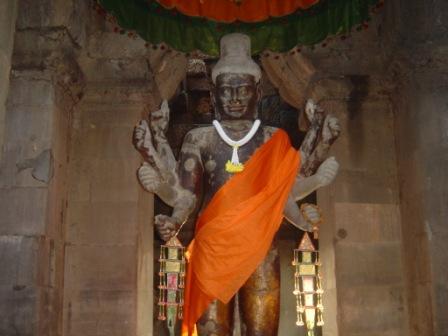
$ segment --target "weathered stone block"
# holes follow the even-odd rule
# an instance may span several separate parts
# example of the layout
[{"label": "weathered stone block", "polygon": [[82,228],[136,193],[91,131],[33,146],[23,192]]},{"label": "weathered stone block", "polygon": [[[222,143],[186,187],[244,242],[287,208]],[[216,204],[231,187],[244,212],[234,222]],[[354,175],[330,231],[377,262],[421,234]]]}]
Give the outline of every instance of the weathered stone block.
[{"label": "weathered stone block", "polygon": [[[142,80],[135,79],[130,82],[124,81],[120,82],[112,81],[90,82],[87,84],[82,101],[82,107],[89,106],[105,106],[104,101],[116,107],[122,107],[146,104],[151,97],[152,92],[157,89],[155,83],[146,78]],[[83,114],[79,114],[81,117]]]},{"label": "weathered stone block", "polygon": [[113,336],[130,335],[135,335],[135,292],[131,291],[107,290],[83,290],[79,291],[66,292],[65,318],[67,322],[65,326],[65,334],[72,336],[84,335],[87,336],[104,336],[109,335]]},{"label": "weathered stone block", "polygon": [[32,176],[32,167],[24,168],[30,163],[34,160],[33,158],[23,159],[19,157],[22,155],[20,147],[15,149],[3,152],[2,159],[0,163],[0,186],[4,188],[21,187],[45,187],[46,184],[36,179]]},{"label": "weathered stone block", "polygon": [[371,332],[360,332],[362,333],[354,332],[349,332],[344,334],[344,335],[351,336],[378,336],[378,330],[381,330],[380,333],[381,336],[406,336],[410,335],[405,331],[406,330],[400,329],[382,330],[381,326],[378,326],[378,327],[375,331]]},{"label": "weathered stone block", "polygon": [[375,46],[379,45],[378,27],[382,15],[372,16],[372,19],[369,23],[370,29],[359,32],[354,31],[350,33],[350,38],[342,41],[338,38],[333,39],[329,44],[329,48],[322,48],[318,47],[311,50],[302,49],[302,53],[310,56],[317,69],[322,73],[328,73],[336,75],[357,74],[367,74],[376,75],[380,72],[379,69],[384,69],[384,53],[379,51]]},{"label": "weathered stone block", "polygon": [[43,235],[45,231],[46,221],[47,198],[48,192],[47,188],[1,188],[0,191],[0,220],[0,234],[7,235],[11,235],[15,234],[22,235]]},{"label": "weathered stone block", "polygon": [[62,51],[70,53],[73,47],[73,41],[69,35],[69,33],[65,27],[53,27],[55,28],[45,30],[37,29],[20,30],[15,33],[15,44],[13,62],[13,68],[20,69],[25,65],[38,68],[42,66],[43,62],[47,61],[54,56],[55,50]]},{"label": "weathered stone block", "polygon": [[91,182],[89,177],[91,173],[93,168],[94,162],[86,160],[82,158],[72,158],[70,161],[69,175],[68,193],[70,201],[89,201],[91,198]]},{"label": "weathered stone block", "polygon": [[349,99],[351,95],[353,88],[351,83],[349,79],[344,77],[333,77],[331,78],[324,78],[317,81],[311,85],[310,94],[310,99],[319,104],[323,101],[328,100],[337,100],[344,101]]},{"label": "weathered stone block", "polygon": [[61,316],[62,306],[62,298],[61,291],[57,289],[45,287],[46,288],[39,288],[38,295],[38,311],[39,315],[38,319],[38,335],[49,335],[54,334],[55,330],[60,330],[62,322]]},{"label": "weathered stone block", "polygon": [[438,283],[445,283],[448,287],[448,262],[447,264],[448,256],[447,242],[448,240],[448,232],[442,231],[430,231],[429,224],[430,223],[426,223],[428,232],[427,233],[429,240],[429,246],[432,259],[431,266],[434,277],[436,278]]},{"label": "weathered stone block", "polygon": [[346,335],[369,333],[373,334],[381,329],[381,335],[385,332],[390,331],[394,331],[402,329],[406,320],[405,317],[405,303],[403,287],[399,286],[355,286],[357,287],[345,288],[338,290],[338,294],[340,311],[339,310],[341,334]]},{"label": "weathered stone block", "polygon": [[435,287],[435,296],[436,318],[437,319],[436,326],[436,331],[437,335],[448,335],[448,322],[447,307],[446,305],[448,301],[448,287],[447,283],[440,279],[438,279],[438,283]]},{"label": "weathered stone block", "polygon": [[19,335],[28,336],[32,336],[36,334],[38,321],[37,303],[38,291],[35,287],[18,287],[13,289],[9,286],[5,287],[1,285],[0,290],[0,316],[2,317],[0,320],[0,334],[3,336],[14,336]]},{"label": "weathered stone block", "polygon": [[334,196],[334,201],[342,203],[363,203],[386,204],[394,204],[398,203],[398,191],[395,186],[396,180],[396,175],[384,176],[379,176],[372,172],[368,172],[348,171],[341,169],[335,181],[330,187]]},{"label": "weathered stone block", "polygon": [[92,123],[88,128],[76,132],[73,141],[73,155],[77,157],[83,157],[87,160],[90,160],[94,158],[117,159],[122,159],[131,160],[138,166],[138,162],[137,160],[139,155],[132,144],[133,127],[103,127],[99,124],[99,128]]},{"label": "weathered stone block", "polygon": [[136,276],[136,250],[135,246],[127,245],[111,245],[85,246],[69,245],[66,250],[66,271],[65,282],[67,290],[72,290],[76,288],[85,290],[89,289],[102,290],[132,290],[135,288]]},{"label": "weathered stone block", "polygon": [[337,116],[340,122],[342,131],[340,136],[332,148],[332,152],[343,165],[344,170],[374,173],[379,176],[387,176],[396,174],[396,164],[394,130],[393,117],[390,104],[387,100],[368,100],[366,101],[346,103],[341,101],[335,101],[325,102],[322,106],[326,111]]},{"label": "weathered stone block", "polygon": [[0,35],[0,49],[10,52],[12,47],[15,23],[17,8],[17,1],[13,0],[5,0],[0,3],[0,31],[4,32]]},{"label": "weathered stone block", "polygon": [[355,286],[375,286],[400,285],[403,281],[401,255],[401,244],[393,242],[373,243],[366,244],[362,243],[343,243],[339,241],[335,246],[337,287],[344,288]]},{"label": "weathered stone block", "polygon": [[125,34],[118,34],[114,32],[96,32],[89,37],[87,48],[90,57],[104,59],[134,58],[139,57],[144,57],[147,55],[148,51],[145,45],[145,41],[141,38],[131,39]]},{"label": "weathered stone block", "polygon": [[89,19],[89,10],[92,7],[83,1],[76,1],[46,0],[37,2],[30,0],[19,0],[19,7],[27,10],[20,10],[17,19],[17,29],[23,29],[32,28],[36,29],[50,27],[65,27],[70,33],[73,39],[82,45],[84,37],[86,21]]},{"label": "weathered stone block", "polygon": [[434,335],[434,313],[432,297],[433,295],[433,291],[431,283],[415,283],[413,278],[408,279],[412,284],[412,295],[408,296],[409,325],[410,335]]},{"label": "weathered stone block", "polygon": [[95,160],[90,173],[91,179],[91,200],[94,202],[108,201],[125,202],[129,201],[137,203],[139,187],[136,176],[136,162],[110,159],[99,159]]},{"label": "weathered stone block", "polygon": [[5,123],[7,127],[5,134],[4,144],[5,150],[20,149],[20,159],[31,157],[38,154],[42,150],[47,149],[51,147],[52,123],[52,110],[48,107],[36,107],[16,106],[13,108],[8,109],[6,116]]},{"label": "weathered stone block", "polygon": [[71,116],[72,112],[70,111],[73,107],[73,101],[62,108],[58,106],[54,109],[53,114],[53,122],[52,143],[51,147],[52,153],[53,158],[56,163],[60,163],[67,164],[69,160],[70,150],[70,145],[69,139],[72,133],[72,123]]},{"label": "weathered stone block", "polygon": [[53,110],[51,105],[53,101],[53,87],[45,73],[29,71],[30,72],[23,72],[21,76],[14,79],[11,83],[11,93],[9,98],[5,120],[6,129],[5,130],[3,147],[4,151],[3,158],[0,167],[1,171],[0,184],[4,186],[40,186],[43,184],[37,183],[30,175],[30,171],[26,170],[27,162],[35,159],[45,151],[51,148],[53,131]]},{"label": "weathered stone block", "polygon": [[71,201],[69,205],[67,217],[67,241],[74,244],[136,244],[137,235],[137,221],[138,211],[137,204],[133,202],[79,202]]},{"label": "weathered stone block", "polygon": [[0,238],[0,263],[2,266],[2,272],[0,272],[0,286],[7,287],[8,285],[10,289],[16,288],[18,289],[27,287],[36,283],[37,273],[37,268],[40,266],[38,262],[39,244],[36,238],[13,235],[9,236],[3,235]]},{"label": "weathered stone block", "polygon": [[335,215],[335,227],[337,239],[342,239],[346,242],[377,242],[400,241],[401,237],[400,221],[400,217],[398,205],[392,204],[374,204],[352,203],[335,203],[334,207]]},{"label": "weathered stone block", "polygon": [[10,83],[10,93],[8,100],[8,106],[15,105],[19,105],[23,107],[30,106],[40,107],[44,110],[53,104],[55,98],[54,93],[54,88],[51,82],[51,76],[50,72],[29,70],[20,71],[14,70],[12,79]]},{"label": "weathered stone block", "polygon": [[86,76],[87,81],[97,82],[99,81],[118,80],[122,81],[131,80],[145,80],[149,77],[148,70],[148,66],[144,58],[128,59],[93,59],[86,57],[84,57],[79,60],[82,71]]},{"label": "weathered stone block", "polygon": [[134,127],[142,118],[147,116],[143,114],[144,104],[138,104],[127,102],[122,103],[106,104],[103,101],[98,103],[86,103],[82,105],[82,115],[80,119],[79,128],[82,129],[94,129],[102,127],[125,127],[133,130]]}]

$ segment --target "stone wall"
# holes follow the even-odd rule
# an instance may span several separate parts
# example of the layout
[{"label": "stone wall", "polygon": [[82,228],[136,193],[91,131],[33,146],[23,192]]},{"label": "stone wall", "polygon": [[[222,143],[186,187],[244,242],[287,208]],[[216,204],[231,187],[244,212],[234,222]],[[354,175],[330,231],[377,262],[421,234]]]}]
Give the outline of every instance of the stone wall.
[{"label": "stone wall", "polygon": [[[321,242],[323,259],[330,263],[333,254],[334,265],[324,266],[326,271],[334,272],[334,283],[327,284],[327,300],[337,297],[337,320],[339,335],[377,335],[380,329],[382,335],[406,335],[406,320],[404,296],[404,280],[402,275],[400,218],[397,188],[393,128],[394,122],[391,106],[387,96],[381,93],[381,87],[374,76],[364,78],[368,89],[363,99],[351,98],[346,102],[336,100],[325,104],[330,109],[339,116],[344,132],[333,149],[333,153],[341,163],[341,170],[335,182],[327,188],[318,192],[318,202],[323,207],[326,219]],[[335,335],[337,330],[329,330],[327,325],[324,329],[324,335]]]},{"label": "stone wall", "polygon": [[[119,85],[110,81],[88,85],[80,105],[73,117],[73,133],[70,153],[68,213],[67,217],[66,252],[64,298],[64,335],[70,336],[83,335],[150,335],[152,318],[152,277],[152,199],[148,193],[144,194],[136,179],[136,169],[141,161],[131,142],[133,127],[140,118],[145,102],[145,83]],[[141,309],[145,309],[146,328],[146,332],[137,331],[140,326],[137,320],[137,314]]]},{"label": "stone wall", "polygon": [[393,107],[389,94],[391,87],[387,72],[383,71],[384,54],[381,43],[383,36],[382,27],[383,15],[375,15],[367,30],[354,33],[344,40],[334,39],[325,46],[318,46],[312,51],[305,51],[312,61],[329,89],[321,104],[326,110],[338,116],[343,132],[332,149],[331,155],[335,155],[341,166],[340,172],[334,183],[318,192],[318,203],[322,208],[325,218],[320,240],[326,293],[324,299],[326,324],[323,329],[324,335],[407,335],[407,323],[406,302],[402,260],[401,227],[395,146],[394,121]]},{"label": "stone wall", "polygon": [[[9,80],[11,65],[11,55],[12,53],[16,18],[18,5],[16,0],[5,0],[0,3],[0,82],[0,148],[2,147],[4,134],[5,104],[9,88]],[[1,149],[0,151],[0,160],[1,158]]]},{"label": "stone wall", "polygon": [[1,214],[0,225],[1,243],[3,264],[9,266],[2,274],[2,322],[0,329],[1,335],[13,335],[18,333],[25,335],[53,335],[60,327],[60,313],[62,306],[62,296],[64,257],[64,225],[66,194],[66,180],[65,175],[68,161],[67,150],[69,141],[71,112],[77,100],[69,89],[59,80],[61,75],[48,68],[38,69],[20,63],[13,66],[5,123],[5,136],[1,165],[0,184]]},{"label": "stone wall", "polygon": [[[0,335],[59,335],[62,329],[62,317],[65,225],[65,207],[67,194],[66,175],[72,111],[78,100],[82,77],[73,59],[73,52],[76,48],[76,43],[67,28],[60,26],[61,20],[52,21],[54,2],[32,2],[20,1],[19,8],[15,33],[11,75],[6,109],[4,137],[0,167],[0,202],[1,206],[0,231],[0,245],[3,270],[1,278]],[[15,19],[11,12],[10,19]]]},{"label": "stone wall", "polygon": [[149,79],[145,43],[140,39],[131,39],[126,35],[114,34],[101,17],[91,10],[86,19],[88,23],[85,43],[77,58],[87,84],[83,91],[83,97],[73,116],[69,171],[69,195],[67,205],[65,271],[63,322],[63,334],[68,336],[125,335],[147,336],[152,334],[152,313],[153,307],[152,282],[153,254],[152,250],[153,232],[152,222],[153,214],[152,196],[141,188],[136,177],[136,171],[140,164],[140,157],[132,144],[132,133],[135,125],[147,112],[146,106],[151,100],[152,83]]},{"label": "stone wall", "polygon": [[396,86],[391,98],[393,102],[396,122],[397,151],[404,254],[404,259],[410,327],[410,335],[448,335],[448,310],[446,304],[448,297],[448,255],[446,245],[448,230],[446,223],[448,212],[448,185],[446,175],[448,167],[447,134],[448,124],[447,105],[448,64],[446,55],[448,46],[448,4],[444,1],[434,1],[430,3],[412,0],[413,1],[396,1],[394,6],[388,6],[385,24],[390,34],[384,43],[390,51],[387,63],[390,64],[389,71]]}]

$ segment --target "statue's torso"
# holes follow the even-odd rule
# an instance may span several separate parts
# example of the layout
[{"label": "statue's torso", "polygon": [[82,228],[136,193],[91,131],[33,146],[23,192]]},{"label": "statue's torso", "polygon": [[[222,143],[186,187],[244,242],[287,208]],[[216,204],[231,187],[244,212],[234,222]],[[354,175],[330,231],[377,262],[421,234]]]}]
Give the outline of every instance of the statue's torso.
[{"label": "statue's torso", "polygon": [[[221,139],[219,135],[213,126],[192,129],[189,133],[190,141],[196,145],[198,149],[203,168],[202,181],[202,202],[199,209],[205,208],[213,196],[233,174],[226,171],[225,166],[226,162],[231,159],[233,149]],[[267,126],[261,126],[252,139],[245,145],[238,149],[239,160],[243,163],[247,162],[254,152],[268,140],[276,130],[276,128]],[[247,134],[248,130],[246,129],[240,131],[236,131],[231,129],[225,128],[226,133],[231,139],[238,140],[242,138]]]}]

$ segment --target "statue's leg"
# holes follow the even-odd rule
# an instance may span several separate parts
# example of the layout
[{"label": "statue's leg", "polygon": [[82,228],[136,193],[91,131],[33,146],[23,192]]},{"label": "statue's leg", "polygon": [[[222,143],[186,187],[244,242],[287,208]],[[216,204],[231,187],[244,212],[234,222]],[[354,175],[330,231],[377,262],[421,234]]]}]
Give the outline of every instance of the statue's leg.
[{"label": "statue's leg", "polygon": [[239,290],[239,303],[241,318],[242,335],[249,336],[276,336],[278,328],[280,308],[280,262],[277,248],[273,246],[265,259],[251,276],[243,287]]},{"label": "statue's leg", "polygon": [[231,336],[233,328],[233,316],[234,304],[232,299],[228,304],[224,304],[217,300],[214,300],[209,306],[205,313],[201,317],[197,323],[197,327],[199,336]]}]

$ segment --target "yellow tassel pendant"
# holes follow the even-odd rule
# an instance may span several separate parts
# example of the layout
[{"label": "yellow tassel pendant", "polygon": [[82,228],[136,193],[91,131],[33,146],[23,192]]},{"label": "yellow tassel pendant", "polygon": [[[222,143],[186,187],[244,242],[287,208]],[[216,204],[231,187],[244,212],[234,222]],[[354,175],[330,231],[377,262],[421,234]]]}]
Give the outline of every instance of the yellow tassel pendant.
[{"label": "yellow tassel pendant", "polygon": [[240,163],[238,163],[236,164],[231,162],[231,160],[228,160],[225,166],[225,170],[230,173],[235,173],[242,172],[244,169],[244,164]]}]

